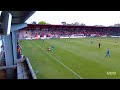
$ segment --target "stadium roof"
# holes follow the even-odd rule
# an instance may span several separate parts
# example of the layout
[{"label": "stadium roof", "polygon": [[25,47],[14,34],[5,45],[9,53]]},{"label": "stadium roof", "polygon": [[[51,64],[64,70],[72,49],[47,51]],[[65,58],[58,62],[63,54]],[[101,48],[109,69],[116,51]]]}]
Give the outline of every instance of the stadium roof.
[{"label": "stadium roof", "polygon": [[13,14],[12,15],[12,24],[16,24],[23,23],[32,15],[36,12],[34,11],[2,11],[2,15],[3,14],[6,12]]},{"label": "stadium roof", "polygon": [[[73,25],[40,25],[40,24],[28,24],[27,27],[24,28],[24,29],[29,29],[29,28],[107,28],[110,29],[110,28],[120,28],[120,27],[98,27],[98,26],[73,26]],[[23,29],[23,28],[22,29]]]}]

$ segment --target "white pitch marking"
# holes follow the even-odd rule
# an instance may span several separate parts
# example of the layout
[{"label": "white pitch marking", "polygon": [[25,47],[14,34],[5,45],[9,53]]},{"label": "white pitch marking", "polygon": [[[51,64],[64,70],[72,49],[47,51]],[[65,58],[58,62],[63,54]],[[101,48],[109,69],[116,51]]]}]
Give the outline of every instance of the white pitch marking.
[{"label": "white pitch marking", "polygon": [[68,67],[61,62],[56,58],[47,52],[37,44],[36,43],[32,41],[32,42],[40,48],[45,52],[52,57],[61,64],[70,71],[81,79],[84,79],[76,73]]}]

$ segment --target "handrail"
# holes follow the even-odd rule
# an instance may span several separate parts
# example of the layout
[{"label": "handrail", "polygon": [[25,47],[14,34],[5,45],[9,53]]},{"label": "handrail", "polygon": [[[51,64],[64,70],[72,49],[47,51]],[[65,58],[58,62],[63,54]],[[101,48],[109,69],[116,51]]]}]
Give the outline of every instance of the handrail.
[{"label": "handrail", "polygon": [[10,66],[0,66],[0,70],[2,70],[12,68],[16,68],[17,66],[18,65],[14,65]]}]

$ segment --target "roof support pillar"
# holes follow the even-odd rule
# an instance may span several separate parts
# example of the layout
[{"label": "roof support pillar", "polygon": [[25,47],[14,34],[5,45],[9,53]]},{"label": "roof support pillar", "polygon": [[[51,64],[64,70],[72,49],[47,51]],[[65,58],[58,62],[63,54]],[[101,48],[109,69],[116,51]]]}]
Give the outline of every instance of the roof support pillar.
[{"label": "roof support pillar", "polygon": [[23,28],[27,26],[27,24],[23,24],[25,23],[21,24],[13,24],[11,28],[12,36],[12,40],[13,50],[13,54],[14,64],[18,63],[17,62],[17,58],[18,60],[17,55],[17,41],[18,37],[17,39],[17,33],[18,29],[19,29]]},{"label": "roof support pillar", "polygon": [[11,33],[8,35],[3,35],[4,40],[4,44],[5,56],[6,66],[10,66],[13,65],[13,53],[12,40],[12,34]]},{"label": "roof support pillar", "polygon": [[13,50],[13,54],[14,64],[16,64],[17,56],[17,36],[16,31],[12,31],[12,40]]}]

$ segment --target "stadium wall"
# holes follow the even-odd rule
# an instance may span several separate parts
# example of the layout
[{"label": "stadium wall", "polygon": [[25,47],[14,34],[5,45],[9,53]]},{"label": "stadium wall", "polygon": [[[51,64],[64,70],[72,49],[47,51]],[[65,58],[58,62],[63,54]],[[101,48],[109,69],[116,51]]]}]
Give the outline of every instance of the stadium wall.
[{"label": "stadium wall", "polygon": [[116,38],[120,38],[120,36],[110,36]]},{"label": "stadium wall", "polygon": [[69,36],[65,37],[61,36],[60,38],[85,38],[87,36],[75,36],[67,37]]}]

